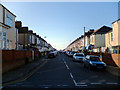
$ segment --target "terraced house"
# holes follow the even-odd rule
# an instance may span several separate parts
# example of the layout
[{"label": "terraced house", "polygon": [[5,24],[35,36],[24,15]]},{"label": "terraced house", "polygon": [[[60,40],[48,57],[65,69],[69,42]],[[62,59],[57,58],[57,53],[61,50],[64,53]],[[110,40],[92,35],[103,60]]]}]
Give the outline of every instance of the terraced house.
[{"label": "terraced house", "polygon": [[107,33],[106,34],[106,46],[108,49],[108,53],[113,53],[120,54],[120,19],[119,19],[114,22],[112,24],[113,29],[111,30]]},{"label": "terraced house", "polygon": [[[94,52],[99,52],[99,50],[101,47],[105,47],[106,43],[105,43],[105,34],[113,29],[109,27],[106,26],[103,26],[101,27],[95,31],[94,31],[94,33],[91,34],[91,36],[90,36],[90,44],[94,46],[94,50],[96,48],[96,50]],[[98,49],[98,50],[97,50]]]},{"label": "terraced house", "polygon": [[11,49],[17,49],[17,42],[18,44],[17,40],[18,41],[17,37],[18,39],[18,31],[15,27],[15,17],[17,17],[6,8],[1,4],[0,5],[0,49],[5,49],[6,51],[6,49],[10,50]]}]

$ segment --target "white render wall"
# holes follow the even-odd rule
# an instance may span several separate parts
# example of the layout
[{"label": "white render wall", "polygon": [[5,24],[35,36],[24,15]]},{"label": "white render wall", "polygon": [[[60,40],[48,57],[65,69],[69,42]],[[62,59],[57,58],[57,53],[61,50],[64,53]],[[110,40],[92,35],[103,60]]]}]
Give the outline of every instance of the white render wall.
[{"label": "white render wall", "polygon": [[105,34],[96,34],[95,37],[95,48],[104,47],[105,47]]},{"label": "white render wall", "polygon": [[0,3],[0,22],[3,23],[3,16],[2,18],[3,14],[3,8]]},{"label": "white render wall", "polygon": [[[5,23],[4,24],[0,24],[0,31],[2,33],[4,32],[6,33],[6,48],[8,43],[9,43],[9,45],[10,45],[8,49],[15,49],[16,47],[15,41],[16,41],[15,16],[9,12],[7,9],[3,7],[0,3],[0,22],[3,23],[3,8],[5,9]],[[7,23],[6,23],[7,20],[6,20],[7,18],[6,18],[8,13],[14,19],[12,19],[12,27],[9,27],[4,25],[5,24],[7,25]],[[0,48],[3,49],[3,44],[2,43],[3,42],[3,39],[1,40],[1,47]],[[9,42],[7,42],[7,40],[12,41],[12,43]],[[3,37],[3,36],[2,36]],[[7,49],[7,48],[6,49]]]}]

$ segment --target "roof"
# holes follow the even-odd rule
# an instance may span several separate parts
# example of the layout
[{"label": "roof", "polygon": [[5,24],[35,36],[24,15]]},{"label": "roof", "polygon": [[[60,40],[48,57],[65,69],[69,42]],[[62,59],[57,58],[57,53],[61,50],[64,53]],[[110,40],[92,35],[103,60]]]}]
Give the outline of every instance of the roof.
[{"label": "roof", "polygon": [[15,15],[11,12],[4,6],[0,3],[0,5],[4,8],[10,13],[14,16],[16,17],[16,15]]},{"label": "roof", "polygon": [[110,31],[112,30],[112,28],[105,26],[104,26],[100,28],[93,32],[95,33],[92,34],[105,34]]},{"label": "roof", "polygon": [[120,19],[117,20],[112,23],[112,24],[120,20]]}]

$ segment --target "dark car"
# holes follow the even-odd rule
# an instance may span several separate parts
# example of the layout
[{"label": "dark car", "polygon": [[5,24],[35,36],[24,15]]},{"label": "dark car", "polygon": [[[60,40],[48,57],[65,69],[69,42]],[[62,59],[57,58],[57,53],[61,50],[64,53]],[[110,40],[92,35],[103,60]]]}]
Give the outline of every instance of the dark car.
[{"label": "dark car", "polygon": [[86,67],[90,69],[90,70],[95,68],[98,69],[104,69],[105,70],[106,68],[106,64],[100,60],[99,56],[87,55],[84,60],[84,67]]},{"label": "dark car", "polygon": [[48,55],[48,58],[52,58],[56,56],[55,55],[54,52],[50,52]]}]

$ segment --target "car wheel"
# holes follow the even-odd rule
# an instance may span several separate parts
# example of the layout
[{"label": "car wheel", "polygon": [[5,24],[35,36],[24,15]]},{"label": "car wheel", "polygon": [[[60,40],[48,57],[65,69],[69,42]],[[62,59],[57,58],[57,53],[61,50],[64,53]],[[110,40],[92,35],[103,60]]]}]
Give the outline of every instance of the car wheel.
[{"label": "car wheel", "polygon": [[88,69],[92,70],[92,68],[89,64]]},{"label": "car wheel", "polygon": [[84,68],[86,68],[86,65],[84,63]]}]

